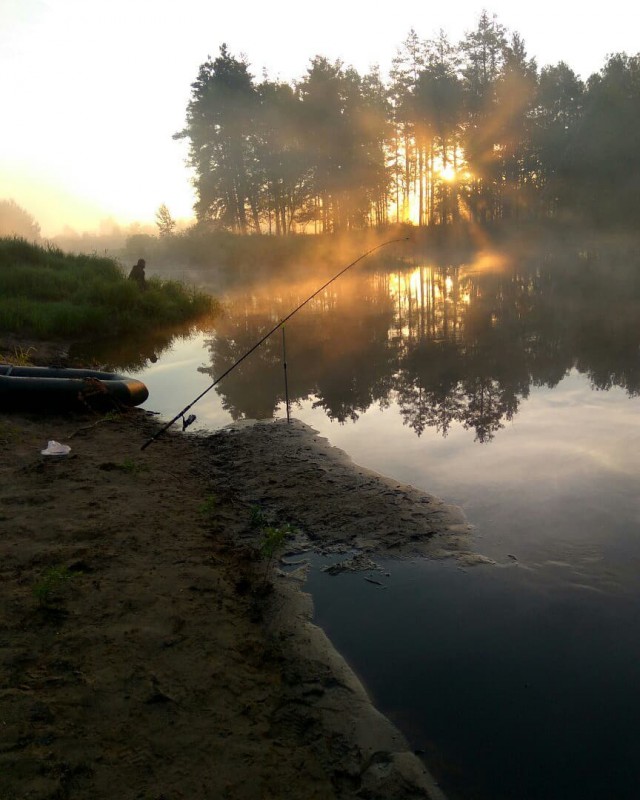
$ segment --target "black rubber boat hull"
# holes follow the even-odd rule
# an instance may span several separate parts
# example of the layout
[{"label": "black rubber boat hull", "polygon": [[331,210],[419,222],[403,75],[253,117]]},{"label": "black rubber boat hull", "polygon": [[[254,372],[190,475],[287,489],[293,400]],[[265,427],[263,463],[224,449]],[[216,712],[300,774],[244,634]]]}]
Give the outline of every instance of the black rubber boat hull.
[{"label": "black rubber boat hull", "polygon": [[117,374],[90,370],[50,367],[29,367],[0,364],[0,410],[79,410],[114,410],[121,406],[130,407],[142,404],[148,397],[148,389],[141,381]]}]

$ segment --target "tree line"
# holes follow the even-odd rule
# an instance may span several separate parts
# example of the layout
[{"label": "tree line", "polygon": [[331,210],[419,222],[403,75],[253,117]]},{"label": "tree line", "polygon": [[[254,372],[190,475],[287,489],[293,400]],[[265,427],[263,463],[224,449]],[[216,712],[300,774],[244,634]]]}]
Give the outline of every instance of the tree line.
[{"label": "tree line", "polygon": [[423,226],[533,219],[571,219],[606,225],[631,222],[639,207],[640,152],[635,141],[640,123],[640,55],[612,54],[601,70],[583,82],[565,62],[539,69],[519,33],[510,33],[495,17],[483,11],[476,26],[456,45],[443,33],[424,41],[412,29],[394,57],[388,80],[384,82],[377,68],[363,75],[343,63],[316,56],[299,82],[256,80],[246,59],[233,56],[225,45],[200,66],[187,108],[185,128],[174,136],[188,140],[197,198],[195,212],[199,223],[239,233],[331,232],[405,222]]}]

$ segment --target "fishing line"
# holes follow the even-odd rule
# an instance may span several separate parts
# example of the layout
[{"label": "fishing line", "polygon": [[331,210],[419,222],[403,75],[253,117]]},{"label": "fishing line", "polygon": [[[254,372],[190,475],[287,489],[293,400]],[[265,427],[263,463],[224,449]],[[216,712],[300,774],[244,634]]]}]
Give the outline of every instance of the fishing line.
[{"label": "fishing line", "polygon": [[145,449],[172,426],[178,419],[183,418],[183,430],[196,419],[194,415],[184,418],[185,413],[189,410],[201,399],[251,354],[274,333],[316,296],[356,264],[377,250],[390,244],[409,240],[411,237],[404,237],[384,242],[367,251],[341,270],[331,278],[280,321],[204,390],[189,404],[178,413],[155,434],[142,445],[141,450]]}]

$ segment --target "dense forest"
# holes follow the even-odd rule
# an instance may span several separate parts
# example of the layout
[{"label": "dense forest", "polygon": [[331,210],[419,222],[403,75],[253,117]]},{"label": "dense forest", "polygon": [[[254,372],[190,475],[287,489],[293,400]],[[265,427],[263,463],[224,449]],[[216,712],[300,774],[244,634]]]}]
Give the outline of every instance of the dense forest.
[{"label": "dense forest", "polygon": [[608,226],[632,224],[640,207],[640,152],[636,142],[640,121],[640,55],[612,54],[600,71],[583,82],[564,61],[539,69],[519,33],[511,33],[494,17],[483,11],[476,26],[456,45],[442,32],[433,40],[421,40],[412,29],[397,52],[387,82],[376,68],[364,76],[343,63],[316,56],[299,82],[255,81],[246,59],[233,56],[226,46],[200,66],[187,109],[185,128],[174,136],[188,140],[197,196],[196,215],[200,225],[240,233],[334,232],[406,222],[424,226],[558,219]]}]

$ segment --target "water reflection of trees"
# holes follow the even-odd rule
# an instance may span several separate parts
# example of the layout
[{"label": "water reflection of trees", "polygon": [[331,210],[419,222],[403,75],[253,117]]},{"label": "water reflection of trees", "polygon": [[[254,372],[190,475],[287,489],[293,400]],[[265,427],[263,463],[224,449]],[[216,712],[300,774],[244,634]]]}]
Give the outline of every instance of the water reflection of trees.
[{"label": "water reflection of trees", "polygon": [[[310,398],[334,420],[354,420],[370,406],[397,403],[402,419],[419,435],[431,427],[445,436],[455,424],[474,431],[477,441],[486,442],[515,414],[533,386],[553,387],[573,368],[589,376],[593,386],[604,390],[618,385],[631,394],[640,393],[639,330],[637,324],[637,302],[640,297],[639,263],[615,262],[614,256],[576,253],[536,256],[496,271],[473,263],[437,266],[418,260],[400,270],[346,276],[287,323],[287,353],[290,397],[294,403]],[[293,287],[235,299],[209,343],[212,376],[221,374],[277,322],[306,297],[308,287]],[[277,333],[217,387],[225,406],[234,417],[269,417],[284,399],[281,334]]]},{"label": "water reflection of trees", "polygon": [[[286,326],[289,393],[293,403],[313,396],[329,416],[342,422],[357,419],[359,413],[376,402],[386,403],[393,386],[395,342],[389,339],[388,333],[393,317],[390,299],[376,275],[356,286],[349,282],[335,285],[306,306],[303,312],[292,319]],[[203,370],[213,377],[227,369],[284,316],[303,301],[307,286],[261,296],[242,297],[229,304],[227,312],[217,327],[216,335],[207,341],[213,365]],[[269,417],[284,400],[281,335],[278,331],[219,385],[223,406],[234,417]]]}]

